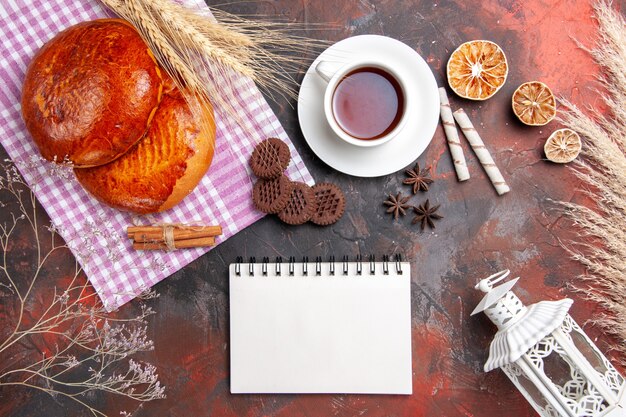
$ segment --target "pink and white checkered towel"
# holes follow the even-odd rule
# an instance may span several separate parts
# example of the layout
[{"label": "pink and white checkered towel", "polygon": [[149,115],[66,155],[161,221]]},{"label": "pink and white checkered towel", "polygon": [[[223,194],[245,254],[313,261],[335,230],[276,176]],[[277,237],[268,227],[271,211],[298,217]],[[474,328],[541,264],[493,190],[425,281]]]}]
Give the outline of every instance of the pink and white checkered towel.
[{"label": "pink and white checkered towel", "polygon": [[[100,203],[88,194],[73,177],[54,174],[51,164],[40,160],[38,151],[22,120],[20,104],[21,91],[26,68],[38,48],[60,31],[78,22],[109,16],[97,0],[1,0],[0,5],[0,42],[2,46],[0,73],[0,141],[14,162],[74,254],[108,310],[113,310],[207,252],[208,248],[169,252],[153,251],[135,252],[126,236],[125,230],[130,224],[186,223],[220,224],[224,233],[216,242],[221,242],[261,218],[263,214],[254,209],[251,199],[251,191],[254,179],[248,168],[247,161],[255,144],[269,136],[279,137],[289,144],[293,158],[287,173],[290,178],[312,184],[313,180],[299,155],[274,114],[252,81],[242,77],[236,83],[237,94],[232,97],[234,107],[241,109],[242,119],[250,124],[256,134],[252,137],[216,109],[217,131],[215,156],[209,171],[194,192],[174,208],[164,213],[139,217],[118,211]],[[185,4],[192,7],[206,7],[201,0],[186,0]]]}]

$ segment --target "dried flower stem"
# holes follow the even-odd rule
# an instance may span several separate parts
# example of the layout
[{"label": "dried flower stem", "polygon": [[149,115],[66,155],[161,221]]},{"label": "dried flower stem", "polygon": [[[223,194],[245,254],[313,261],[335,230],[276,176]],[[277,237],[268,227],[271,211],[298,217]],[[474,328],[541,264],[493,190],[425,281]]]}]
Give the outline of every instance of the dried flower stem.
[{"label": "dried flower stem", "polygon": [[585,296],[601,305],[607,312],[593,318],[606,332],[615,336],[618,342],[613,348],[621,353],[621,364],[626,366],[626,279],[626,62],[626,22],[620,13],[612,9],[610,1],[602,0],[595,4],[595,12],[599,27],[599,39],[595,49],[589,51],[605,72],[600,81],[608,92],[602,96],[611,116],[604,116],[594,109],[589,109],[589,116],[567,100],[561,100],[566,110],[559,115],[564,125],[577,132],[583,137],[583,148],[582,153],[584,160],[575,163],[575,174],[588,186],[582,191],[596,201],[596,206],[591,208],[568,202],[559,202],[566,215],[574,222],[579,242],[572,242],[566,247],[573,257],[586,267],[586,273],[580,277],[583,283],[575,284]]},{"label": "dried flower stem", "polygon": [[[117,318],[107,313],[97,295],[83,275],[77,261],[68,283],[60,290],[56,288],[46,302],[46,293],[38,290],[39,277],[49,272],[48,265],[57,253],[69,249],[60,240],[53,226],[46,227],[49,233],[43,233],[38,222],[35,196],[22,179],[13,165],[0,165],[0,205],[4,210],[12,209],[9,221],[0,225],[0,290],[6,298],[5,323],[15,322],[0,338],[0,386],[21,386],[40,390],[54,396],[63,396],[83,406],[94,416],[106,415],[84,401],[84,394],[94,391],[113,393],[142,402],[164,397],[164,388],[160,386],[154,365],[136,362],[130,357],[136,353],[154,349],[153,343],[147,337],[146,318],[154,312],[143,304],[138,314],[130,318]],[[26,280],[17,278],[9,258],[9,252],[16,234],[32,233],[37,257],[30,276]],[[55,339],[53,348],[48,347],[43,337]],[[23,349],[30,344],[37,348]],[[25,314],[27,307],[29,311],[27,320]]]}]

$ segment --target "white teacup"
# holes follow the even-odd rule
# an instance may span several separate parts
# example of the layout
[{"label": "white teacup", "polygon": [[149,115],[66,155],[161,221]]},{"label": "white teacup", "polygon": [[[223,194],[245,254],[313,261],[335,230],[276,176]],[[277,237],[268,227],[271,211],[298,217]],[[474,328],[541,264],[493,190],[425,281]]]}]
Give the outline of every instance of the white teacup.
[{"label": "white teacup", "polygon": [[[324,112],[328,123],[337,137],[350,144],[362,147],[372,147],[381,145],[391,140],[401,131],[404,126],[408,116],[406,112],[408,105],[409,96],[403,78],[392,68],[383,62],[371,59],[364,59],[346,64],[338,70],[333,71],[328,68],[332,66],[331,62],[321,61],[316,65],[315,70],[317,73],[327,84],[324,97]],[[398,89],[397,93],[399,106],[396,116],[387,127],[392,129],[374,138],[360,138],[352,135],[341,127],[337,119],[333,106],[334,95],[340,83],[345,80],[350,80],[345,77],[358,71],[360,69],[366,71],[369,69],[376,69],[383,72],[397,83]]]}]

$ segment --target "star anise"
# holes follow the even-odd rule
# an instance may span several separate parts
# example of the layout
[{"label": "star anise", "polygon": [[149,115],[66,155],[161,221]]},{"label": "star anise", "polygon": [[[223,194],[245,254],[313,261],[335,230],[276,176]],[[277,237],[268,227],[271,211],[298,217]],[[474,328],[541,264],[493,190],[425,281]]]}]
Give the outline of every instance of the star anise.
[{"label": "star anise", "polygon": [[434,220],[438,220],[444,217],[436,213],[440,206],[438,205],[431,207],[428,198],[425,203],[421,205],[413,208],[416,214],[417,214],[412,221],[412,224],[421,223],[421,230],[425,229],[426,225],[433,229],[435,228]]},{"label": "star anise", "polygon": [[397,220],[400,214],[402,215],[406,215],[406,210],[412,207],[408,204],[406,204],[410,197],[410,196],[403,197],[402,193],[399,193],[395,196],[390,194],[386,201],[383,202],[383,204],[389,207],[386,212],[389,213],[393,213],[393,217]]},{"label": "star anise", "polygon": [[419,190],[428,191],[429,187],[429,184],[433,183],[433,181],[430,177],[430,168],[420,169],[419,163],[412,169],[404,171],[408,177],[403,182],[403,184],[411,185],[413,190],[413,194],[416,194]]}]

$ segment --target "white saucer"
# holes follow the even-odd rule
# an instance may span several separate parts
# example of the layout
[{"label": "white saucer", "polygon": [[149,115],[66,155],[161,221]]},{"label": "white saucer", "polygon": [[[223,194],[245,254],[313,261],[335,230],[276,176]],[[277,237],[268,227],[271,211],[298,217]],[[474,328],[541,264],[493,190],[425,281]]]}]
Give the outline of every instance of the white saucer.
[{"label": "white saucer", "polygon": [[[363,35],[345,39],[333,45],[323,52],[313,63],[303,78],[298,97],[298,118],[304,137],[315,154],[328,165],[341,172],[360,177],[374,177],[386,175],[404,168],[421,155],[432,139],[438,123],[440,107],[438,89],[433,73],[420,55],[404,43],[391,38],[375,35]],[[337,69],[354,59],[367,57],[367,55],[389,63],[405,81],[408,90],[412,97],[406,110],[410,116],[405,126],[393,139],[383,145],[372,147],[359,147],[346,143],[336,136],[326,121],[323,105],[324,91],[326,84],[313,69],[320,60],[336,63]]]}]

